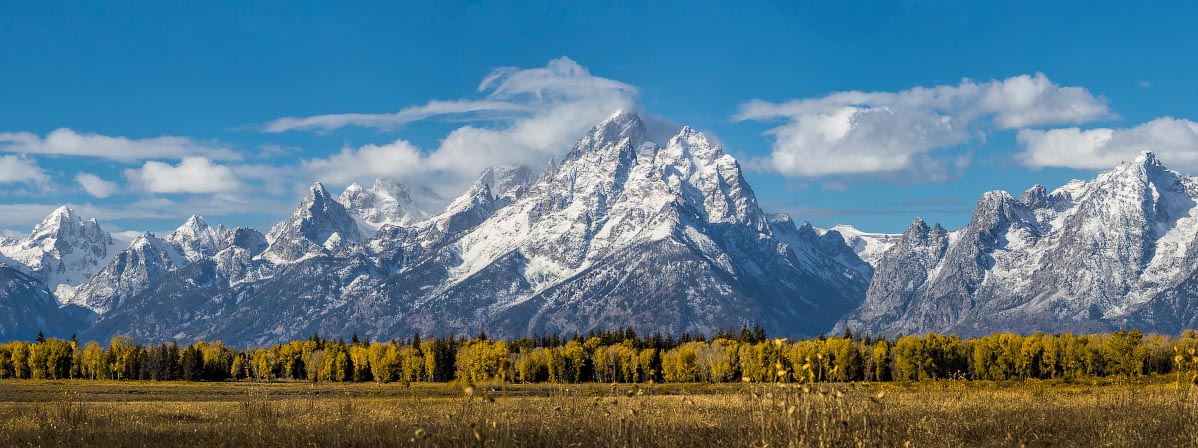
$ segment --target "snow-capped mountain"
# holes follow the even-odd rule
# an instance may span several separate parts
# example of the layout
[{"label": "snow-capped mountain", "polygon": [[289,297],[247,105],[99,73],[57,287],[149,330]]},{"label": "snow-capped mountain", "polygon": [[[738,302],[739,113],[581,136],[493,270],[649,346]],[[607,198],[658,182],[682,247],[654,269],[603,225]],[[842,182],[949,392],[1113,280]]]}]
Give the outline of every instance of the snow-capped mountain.
[{"label": "snow-capped mountain", "polygon": [[[702,332],[759,322],[774,334],[800,336],[844,329],[887,335],[932,331],[974,334],[998,331],[1094,331],[1126,326],[1170,333],[1198,322],[1198,181],[1166,169],[1150,152],[1086,182],[1076,180],[1052,192],[1036,185],[1018,197],[997,190],[982,196],[967,227],[952,231],[916,219],[902,235],[869,234],[844,225],[825,230],[762,211],[737,162],[702,134],[686,127],[662,144],[649,138],[639,117],[623,111],[596,125],[560,160],[536,175],[525,167],[492,167],[439,213],[418,217],[401,205],[399,184],[377,183],[369,190],[351,186],[338,200],[316,182],[291,215],[265,235],[251,228],[212,228],[196,215],[163,239],[147,232],[118,254],[98,225],[61,208],[27,238],[0,243],[0,336],[28,333],[33,327],[80,330],[85,338],[104,340],[117,333],[145,340],[218,340],[238,344],[262,344],[319,334],[358,334],[381,340],[413,333],[519,335],[633,326],[642,331]],[[78,287],[64,308],[54,300],[48,285]]]},{"label": "snow-capped mountain", "polygon": [[143,291],[167,273],[187,266],[191,263],[216,256],[221,247],[225,232],[223,226],[211,227],[199,215],[194,215],[164,239],[147,232],[137,237],[105,266],[78,289],[68,302],[99,314],[105,313],[128,298]]},{"label": "snow-capped mountain", "polygon": [[205,339],[260,343],[311,335],[356,332],[379,339],[412,333],[458,334],[485,331],[496,336],[634,326],[644,330],[705,331],[759,321],[776,334],[813,335],[827,330],[838,318],[861,303],[872,268],[860,260],[836,231],[819,234],[810,227],[769,219],[759,206],[736,161],[693,129],[685,128],[663,145],[649,139],[639,116],[622,111],[594,127],[564,158],[536,176],[522,167],[492,167],[441,213],[408,225],[383,224],[373,238],[362,239],[351,213],[362,202],[333,200],[320,184],[314,185],[291,217],[273,228],[260,255],[241,248],[220,250],[217,255],[170,272],[143,291],[104,314],[85,335],[101,339],[115,333],[150,339],[165,334],[184,340]]},{"label": "snow-capped mountain", "polygon": [[307,195],[289,219],[274,226],[266,236],[269,247],[259,256],[273,263],[291,263],[323,255],[335,255],[344,254],[354,251],[362,239],[358,225],[342,203],[332,197],[322,184],[318,182],[310,187]]},{"label": "snow-capped mountain", "polygon": [[[761,322],[782,334],[816,334],[835,316],[852,307],[868,279],[840,265],[830,265],[844,272],[832,283],[820,273],[806,272],[798,256],[775,237],[736,161],[688,127],[662,146],[648,139],[643,125],[635,114],[619,113],[589,131],[559,165],[552,165],[521,196],[451,242],[408,263],[386,282],[386,299],[411,310],[394,328],[448,329],[465,332],[483,329],[496,334],[523,334],[534,331],[568,331],[629,325],[672,331],[709,331],[739,322]],[[481,182],[455,203],[472,204],[468,209],[484,209],[489,190]]]},{"label": "snow-capped mountain", "polygon": [[1198,180],[1167,169],[1149,151],[1087,182],[1073,181],[1051,192],[1037,184],[1017,198],[999,190],[982,195],[968,226],[950,233],[917,220],[879,262],[864,304],[840,323],[854,329],[883,334],[940,331],[975,334],[997,331],[1097,331],[1126,326],[1170,333],[1198,325],[1198,304],[1193,301],[1198,272]]},{"label": "snow-capped mountain", "polygon": [[835,225],[830,229],[815,229],[822,234],[830,230],[838,232],[844,240],[860,258],[874,267],[885,252],[899,240],[902,234],[870,233],[859,230],[850,225]]},{"label": "snow-capped mountain", "polygon": [[385,225],[405,227],[425,219],[434,214],[438,203],[442,205],[443,201],[436,193],[424,187],[411,188],[392,179],[381,178],[376,180],[370,188],[366,188],[356,183],[349,185],[339,197],[339,201],[361,225],[363,235],[372,235],[380,228]]},{"label": "snow-capped mountain", "polygon": [[219,248],[225,231],[224,226],[210,227],[199,215],[192,215],[184,224],[167,236],[165,240],[178,247],[181,253],[189,262],[213,256]]},{"label": "snow-capped mountain", "polygon": [[76,288],[87,281],[115,255],[116,249],[112,236],[103,230],[95,219],[84,220],[68,206],[62,206],[52,212],[40,223],[36,225],[29,236],[19,239],[6,239],[0,243],[0,253],[8,260],[0,259],[0,263],[7,264],[28,274],[39,281],[51,291],[60,303],[65,303],[74,293]]},{"label": "snow-capped mountain", "polygon": [[100,314],[105,313],[124,302],[127,298],[143,291],[168,272],[188,265],[191,260],[184,251],[184,247],[172,241],[159,238],[147,232],[137,238],[87,283],[80,287],[69,302]]}]

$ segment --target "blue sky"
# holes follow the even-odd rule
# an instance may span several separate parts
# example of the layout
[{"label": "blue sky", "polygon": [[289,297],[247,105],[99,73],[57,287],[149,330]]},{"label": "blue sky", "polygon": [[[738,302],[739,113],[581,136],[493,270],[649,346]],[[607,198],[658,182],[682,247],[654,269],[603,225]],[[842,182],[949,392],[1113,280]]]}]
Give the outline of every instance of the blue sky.
[{"label": "blue sky", "polygon": [[287,214],[311,182],[321,179],[337,194],[347,183],[390,174],[455,197],[483,163],[515,161],[538,165],[565,153],[579,133],[618,106],[634,107],[654,122],[692,126],[713,136],[737,156],[767,211],[785,211],[822,227],[847,222],[868,231],[900,232],[916,215],[951,228],[963,225],[981,192],[1001,188],[1017,194],[1036,182],[1054,188],[1073,178],[1087,178],[1148,148],[1178,172],[1198,172],[1198,47],[1198,8],[1193,3],[1134,5],[1124,2],[835,2],[638,3],[592,2],[564,6],[511,2],[354,3],[352,7],[300,2],[112,2],[99,5],[34,1],[0,7],[0,230],[23,234],[55,206],[66,202],[115,231],[173,229],[195,210],[213,223],[267,228]]}]

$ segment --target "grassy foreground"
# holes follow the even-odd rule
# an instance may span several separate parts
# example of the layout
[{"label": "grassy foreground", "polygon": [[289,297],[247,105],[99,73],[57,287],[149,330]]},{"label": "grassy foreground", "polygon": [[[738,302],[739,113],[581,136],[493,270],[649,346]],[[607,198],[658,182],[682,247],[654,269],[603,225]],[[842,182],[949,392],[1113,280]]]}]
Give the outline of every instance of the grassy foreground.
[{"label": "grassy foreground", "polygon": [[690,446],[1198,446],[1198,387],[1172,377],[1136,380],[1104,380],[1069,383],[1041,381],[1018,382],[946,381],[916,383],[785,385],[740,384],[646,385],[489,385],[464,388],[443,384],[387,385],[371,384],[128,382],[0,380],[0,446]]}]

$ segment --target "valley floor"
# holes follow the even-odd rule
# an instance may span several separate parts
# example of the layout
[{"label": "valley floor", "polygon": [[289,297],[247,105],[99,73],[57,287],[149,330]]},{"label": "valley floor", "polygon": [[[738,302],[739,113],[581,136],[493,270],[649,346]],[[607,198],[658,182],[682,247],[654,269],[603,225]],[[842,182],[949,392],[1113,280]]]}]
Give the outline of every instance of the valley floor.
[{"label": "valley floor", "polygon": [[944,381],[918,383],[783,385],[741,384],[621,385],[482,385],[466,389],[448,384],[340,384],[223,382],[215,383],[0,380],[0,446],[675,446],[1198,446],[1198,388],[1185,378],[1159,377],[1131,380],[1110,378],[1072,383],[1041,381],[1016,382]]}]

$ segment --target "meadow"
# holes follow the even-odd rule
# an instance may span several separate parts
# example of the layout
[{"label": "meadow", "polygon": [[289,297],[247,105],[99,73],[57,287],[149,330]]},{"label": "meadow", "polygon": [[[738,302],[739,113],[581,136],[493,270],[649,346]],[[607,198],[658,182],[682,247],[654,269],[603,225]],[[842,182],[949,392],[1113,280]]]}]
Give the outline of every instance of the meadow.
[{"label": "meadow", "polygon": [[1125,378],[1114,377],[1083,380],[932,380],[915,382],[787,383],[582,384],[438,383],[317,383],[294,381],[233,381],[211,382],[70,380],[0,380],[0,446],[262,446],[470,446],[739,447],[836,446],[1198,446],[1198,388],[1188,374]]}]

